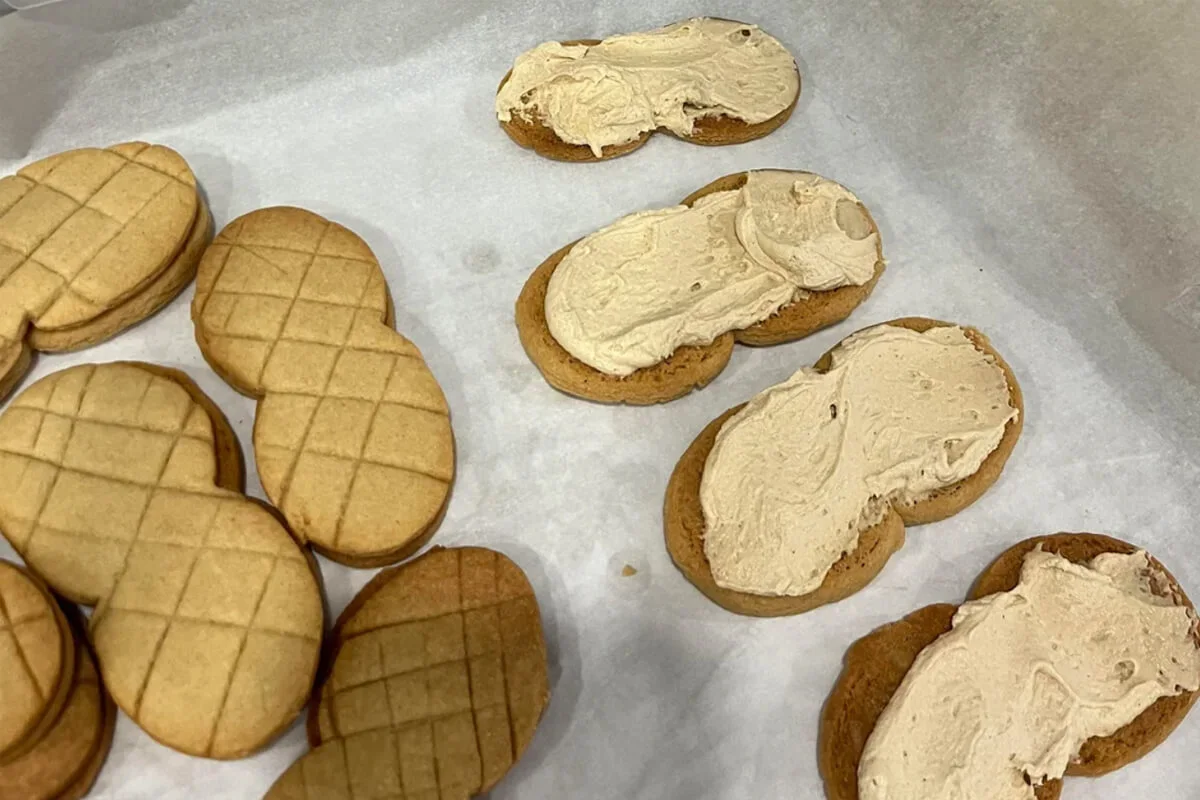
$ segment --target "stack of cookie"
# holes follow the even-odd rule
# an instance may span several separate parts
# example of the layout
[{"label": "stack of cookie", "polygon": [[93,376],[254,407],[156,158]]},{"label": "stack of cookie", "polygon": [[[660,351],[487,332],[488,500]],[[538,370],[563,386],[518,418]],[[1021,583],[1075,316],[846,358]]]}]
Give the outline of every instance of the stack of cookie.
[{"label": "stack of cookie", "polygon": [[55,155],[33,163],[11,176],[0,178],[0,400],[10,392],[28,369],[34,351],[61,352],[95,344],[141,321],[171,300],[193,279],[200,258],[212,235],[212,221],[187,162],[176,152],[165,147],[132,141],[103,149],[85,148]]},{"label": "stack of cookie", "polygon": [[[200,269],[193,314],[199,348],[221,377],[259,401],[253,449],[263,486],[280,511],[245,496],[240,448],[225,416],[184,373],[147,363],[82,364],[50,374],[20,391],[0,416],[0,486],[0,531],[32,570],[5,564],[0,583],[0,798],[74,797],[87,792],[109,747],[117,707],[159,743],[188,754],[219,759],[242,758],[262,749],[293,722],[313,694],[324,630],[320,575],[309,547],[352,567],[388,565],[408,557],[429,539],[444,514],[454,474],[454,441],[445,397],[416,347],[392,328],[392,308],[381,266],[365,242],[350,230],[301,208],[264,208],[232,221],[210,247],[212,223],[185,161],[166,147],[134,144],[74,151],[42,160],[0,182],[0,352],[5,392],[16,385],[35,351],[78,347],[115,333],[162,306]],[[325,796],[337,785],[383,780],[410,793],[474,794],[494,786],[527,747],[548,700],[546,650],[533,590],[516,564],[488,549],[437,550],[372,580],[340,621],[328,656],[334,668],[312,708],[313,752],[282,778],[276,793],[301,785]],[[72,602],[96,607],[87,623],[67,624]],[[326,755],[345,754],[346,768],[329,772]],[[369,708],[356,702],[381,693],[386,702]],[[51,588],[69,602],[60,610]]]},{"label": "stack of cookie", "polygon": [[268,509],[241,493],[242,472],[234,435],[223,415],[183,373],[147,364],[79,365],[47,376],[24,390],[0,416],[0,484],[17,488],[0,494],[0,529],[31,568],[66,599],[96,607],[87,627],[107,689],[119,707],[156,740],[185,753],[216,758],[241,758],[262,748],[287,727],[306,704],[318,664],[323,618],[321,594],[314,562]]},{"label": "stack of cookie", "polygon": [[0,795],[25,800],[76,798],[86,795],[109,751],[116,718],[116,708],[99,682],[93,657],[75,619],[71,619],[40,580],[17,565],[0,560]]}]

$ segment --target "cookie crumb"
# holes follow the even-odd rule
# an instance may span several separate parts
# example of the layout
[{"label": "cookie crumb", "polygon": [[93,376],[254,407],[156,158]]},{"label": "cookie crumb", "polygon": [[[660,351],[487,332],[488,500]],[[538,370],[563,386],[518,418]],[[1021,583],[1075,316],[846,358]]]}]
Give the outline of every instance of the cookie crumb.
[{"label": "cookie crumb", "polygon": [[639,571],[631,565],[625,564],[620,574],[624,577],[630,577],[636,575]]}]

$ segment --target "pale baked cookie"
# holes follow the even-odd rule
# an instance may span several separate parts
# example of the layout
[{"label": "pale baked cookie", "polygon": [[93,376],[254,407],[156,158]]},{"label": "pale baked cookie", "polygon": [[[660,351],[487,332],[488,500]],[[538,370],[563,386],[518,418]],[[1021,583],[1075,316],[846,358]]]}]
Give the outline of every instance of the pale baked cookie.
[{"label": "pale baked cookie", "polygon": [[0,766],[0,796],[23,800],[71,800],[85,796],[109,753],[116,720],[116,708],[100,683],[92,657],[85,643],[79,643],[79,664],[67,703],[51,729],[25,754],[13,762]]},{"label": "pale baked cookie", "polygon": [[793,57],[781,43],[754,25],[724,19],[694,18],[646,32],[614,36],[607,39],[546,42],[520,55],[499,86],[494,107],[500,124],[514,141],[546,157],[572,162],[605,160],[633,151],[659,130],[694,143],[709,145],[737,144],[765,136],[789,119],[799,97],[801,80]]},{"label": "pale baked cookie", "polygon": [[202,259],[192,311],[196,338],[206,359],[234,388],[260,399],[254,429],[255,458],[264,489],[301,539],[331,559],[355,566],[376,566],[400,560],[415,551],[432,534],[444,511],[454,473],[454,445],[446,399],[415,345],[392,329],[388,291],[380,265],[366,243],[349,229],[303,209],[279,207],[254,211],[226,225]]},{"label": "pale baked cookie", "polygon": [[192,279],[201,253],[212,234],[212,224],[190,168],[180,155],[166,147],[135,142],[99,149],[74,150],[37,161],[0,180],[0,398],[12,390],[28,367],[34,350],[63,351],[94,344],[144,319],[170,300]]},{"label": "pale baked cookie", "polygon": [[549,699],[546,652],[536,597],[522,570],[506,557],[485,548],[434,549],[411,562],[380,572],[355,598],[340,617],[330,640],[332,671],[310,708],[309,737],[314,749],[291,766],[267,793],[270,800],[355,800],[378,797],[463,798],[483,793],[495,786],[526,750]]},{"label": "pale baked cookie", "polygon": [[[885,268],[879,231],[869,212],[847,188],[808,172],[762,170],[720,177],[671,208],[633,214],[554,253],[532,273],[517,300],[515,318],[522,345],[549,384],[563,392],[599,402],[649,404],[671,401],[709,383],[727,365],[735,341],[750,345],[771,345],[798,339],[844,319],[868,297]],[[685,259],[682,268],[665,257]],[[620,308],[609,300],[625,296]],[[566,261],[572,272],[557,273]]]},{"label": "pale baked cookie", "polygon": [[[846,654],[843,671],[833,689],[822,714],[818,748],[819,764],[829,800],[860,800],[859,772],[863,753],[878,723],[921,652],[950,630],[957,606],[943,604],[928,606],[876,630],[854,643]],[[1197,698],[1197,691],[1185,690],[1159,697],[1130,721],[1108,735],[1088,737],[1066,765],[1065,775],[1091,776],[1104,774],[1139,759],[1163,741],[1182,720]],[[1133,545],[1107,536],[1085,533],[1065,533],[1027,539],[1006,551],[982,573],[967,600],[976,600],[1017,587],[1028,555],[1036,548],[1083,566],[1102,554],[1130,555],[1138,551]],[[1193,606],[1172,575],[1154,557],[1146,557],[1147,573],[1139,576],[1155,597],[1152,603],[1159,606],[1186,606],[1192,621],[1188,635],[1197,647]],[[1040,800],[1053,800],[1060,795],[1062,779],[1051,779],[1031,788],[1030,794]],[[1123,639],[1119,642],[1102,636],[1094,641],[1102,654],[1105,640],[1119,648],[1130,644]],[[1068,707],[1054,709],[1046,719],[1056,720],[1072,710]],[[1145,665],[1137,664],[1131,674],[1141,671]]]},{"label": "pale baked cookie", "polygon": [[234,434],[210,400],[181,372],[143,364],[80,365],[48,376],[24,390],[0,416],[0,484],[14,489],[0,494],[0,531],[60,595],[96,607],[88,627],[105,685],[118,705],[156,740],[183,752],[216,758],[237,758],[258,750],[290,724],[310,693],[318,662],[323,615],[321,595],[311,558],[266,507],[240,492],[241,471]]},{"label": "pale baked cookie", "polygon": [[67,702],[76,669],[76,648],[69,626],[57,603],[39,579],[13,563],[0,560],[0,766],[21,757],[45,735]]},{"label": "pale baked cookie", "polygon": [[[997,425],[987,426],[1000,437],[995,443],[981,439],[958,457],[982,457],[976,469],[952,483],[939,483],[913,497],[907,489],[881,500],[863,497],[863,512],[874,509],[876,519],[857,531],[848,551],[826,564],[823,575],[772,574],[766,583],[787,578],[788,585],[754,587],[753,592],[729,585],[749,578],[731,571],[730,580],[718,582],[707,550],[708,519],[702,500],[702,485],[719,433],[745,406],[734,407],[708,425],[683,454],[669,481],[664,508],[664,525],[667,548],[683,575],[713,601],[734,612],[763,617],[799,613],[849,596],[870,582],[904,541],[905,526],[935,521],[951,516],[975,501],[995,482],[1015,445],[1023,425],[1024,409],[1020,388],[1009,367],[980,332],[963,327],[962,334],[983,360],[974,369],[993,364],[1007,392],[1007,407],[995,409]],[[835,354],[849,342],[886,327],[923,334],[936,328],[951,328],[950,323],[907,317],[857,332],[817,362],[813,374],[824,374],[832,368]],[[867,408],[827,406],[821,423],[839,431],[854,423]],[[907,454],[932,470],[941,470],[943,466],[936,453],[917,450]],[[775,557],[760,559],[765,568],[785,565],[788,543],[780,542]],[[918,379],[929,382],[932,391],[943,376],[932,374]],[[748,485],[736,491],[775,493],[776,489],[761,490]],[[959,387],[941,386],[940,391],[958,391]],[[796,582],[805,578],[812,586]],[[738,567],[736,557],[729,564]]]}]

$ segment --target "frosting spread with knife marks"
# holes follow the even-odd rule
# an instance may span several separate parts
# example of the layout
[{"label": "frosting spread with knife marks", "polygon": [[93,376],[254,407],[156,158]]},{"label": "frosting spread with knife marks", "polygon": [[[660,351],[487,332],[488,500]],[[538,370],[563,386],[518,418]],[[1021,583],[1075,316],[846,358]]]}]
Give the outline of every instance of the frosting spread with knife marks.
[{"label": "frosting spread with knife marks", "polygon": [[709,344],[721,334],[753,325],[811,291],[823,291],[870,282],[881,260],[879,234],[854,193],[841,185],[811,173],[775,170],[750,171],[742,188],[709,193],[693,203],[631,214],[577,242],[555,268],[547,287],[545,314],[549,331],[566,351],[594,369],[619,377],[660,362],[681,346]]},{"label": "frosting spread with knife marks", "polygon": [[912,503],[974,474],[1000,442],[1008,422],[1017,417],[1004,371],[992,356],[978,349],[959,326],[942,326],[919,332],[885,323],[850,336],[833,350],[828,371],[804,368],[784,382],[759,393],[720,428],[701,479],[700,499],[705,521],[704,548],[716,583],[724,588],[761,595],[800,596],[815,590],[842,555],[855,549],[860,532],[881,520],[892,502]]},{"label": "frosting spread with knife marks", "polygon": [[863,751],[858,771],[860,800],[1034,800],[1036,784],[1061,777],[1087,738],[1114,734],[1160,698],[1200,688],[1200,655],[1194,637],[1195,614],[1169,597],[1167,577],[1151,565],[1145,552],[1101,554],[1087,564],[1076,564],[1039,548],[1026,555],[1017,587],[962,605],[954,616],[952,629],[921,651],[876,723]]},{"label": "frosting spread with knife marks", "polygon": [[799,93],[799,77],[793,57],[780,42],[753,25],[708,18],[695,18],[650,31],[614,36],[594,45],[546,42],[518,56],[508,78],[497,94],[495,108],[499,121],[508,122],[515,116],[544,123],[564,142],[589,146],[598,158],[605,146],[624,144],[660,127],[682,136],[691,135],[696,120],[708,116],[727,116],[752,124],[763,122],[788,109]]}]

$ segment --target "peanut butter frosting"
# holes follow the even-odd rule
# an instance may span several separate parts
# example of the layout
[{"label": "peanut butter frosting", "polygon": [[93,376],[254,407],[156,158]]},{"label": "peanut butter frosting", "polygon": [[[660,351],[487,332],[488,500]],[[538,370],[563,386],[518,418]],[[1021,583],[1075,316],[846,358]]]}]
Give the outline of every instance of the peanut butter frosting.
[{"label": "peanut butter frosting", "polygon": [[800,596],[815,590],[842,555],[856,548],[860,532],[881,520],[891,502],[912,503],[972,475],[1001,441],[1007,422],[1017,416],[1004,373],[992,356],[978,349],[959,326],[934,327],[922,333],[892,325],[880,325],[852,335],[832,351],[831,367],[825,372],[805,367],[784,382],[759,393],[722,426],[706,462],[699,492],[705,522],[704,549],[718,586],[759,595]]},{"label": "peanut butter frosting", "polygon": [[1193,637],[1194,615],[1163,592],[1169,582],[1142,551],[1130,554],[1104,553],[1083,566],[1038,548],[1025,557],[1018,586],[961,606],[953,619],[953,629],[920,652],[869,736],[858,768],[860,800],[1034,800],[1034,786],[1061,777],[1087,738],[1112,735],[1160,698],[1200,688],[1200,653]]},{"label": "peanut butter frosting", "polygon": [[545,124],[564,142],[589,146],[598,158],[604,146],[623,144],[660,127],[684,137],[692,133],[695,120],[709,116],[727,116],[753,124],[768,120],[789,108],[799,92],[799,78],[793,57],[781,43],[755,26],[726,20],[695,18],[650,31],[611,37],[595,45],[546,42],[518,56],[510,74],[497,94],[495,107],[499,121],[508,122],[516,115]]},{"label": "peanut butter frosting", "polygon": [[754,325],[810,291],[821,291],[870,282],[880,259],[879,234],[853,192],[837,183],[806,172],[766,170],[750,172],[742,188],[708,194],[693,203],[631,214],[577,242],[556,267],[547,287],[545,314],[550,333],[567,352],[598,371],[619,377],[661,362],[682,345],[706,345],[724,333]]}]

